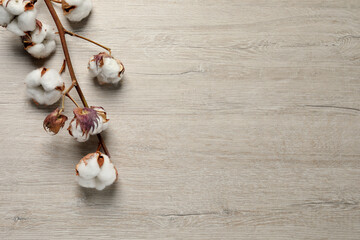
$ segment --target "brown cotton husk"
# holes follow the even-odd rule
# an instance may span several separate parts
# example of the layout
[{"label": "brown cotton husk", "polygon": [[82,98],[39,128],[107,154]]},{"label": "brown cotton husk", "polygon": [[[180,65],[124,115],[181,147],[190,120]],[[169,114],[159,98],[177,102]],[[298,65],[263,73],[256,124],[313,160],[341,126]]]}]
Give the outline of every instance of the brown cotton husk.
[{"label": "brown cotton husk", "polygon": [[122,76],[120,75],[123,74],[125,70],[125,68],[123,64],[120,60],[116,59],[115,59],[119,65],[120,67],[121,65],[121,70],[119,71],[118,76],[118,77]]},{"label": "brown cotton husk", "polygon": [[24,8],[25,12],[26,11],[34,9],[35,6],[33,5],[38,1],[36,0],[31,0],[33,1],[29,1],[28,4],[27,2]]},{"label": "brown cotton husk", "polygon": [[70,12],[76,8],[76,6],[70,5],[64,0],[62,0],[62,4],[63,14],[66,15],[70,13]]},{"label": "brown cotton husk", "polygon": [[57,86],[55,89],[61,92],[63,92],[65,88],[65,85],[64,82],[62,86]]},{"label": "brown cotton husk", "polygon": [[58,108],[56,109],[46,117],[43,123],[43,126],[46,131],[50,133],[57,134],[64,125],[68,118],[60,113],[60,109]]},{"label": "brown cotton husk", "polygon": [[30,32],[26,32],[24,36],[21,37],[22,42],[25,50],[27,50],[31,47],[35,45],[36,44],[32,42],[32,38],[31,37]]},{"label": "brown cotton husk", "polygon": [[36,25],[38,28],[40,33],[40,31],[41,31],[43,26],[42,22],[37,19],[36,20]]},{"label": "brown cotton husk", "polygon": [[48,69],[44,67],[43,66],[41,73],[41,77],[46,73]]},{"label": "brown cotton husk", "polygon": [[97,160],[99,167],[101,168],[104,163],[104,158],[105,157],[101,156],[101,154],[100,154]]}]

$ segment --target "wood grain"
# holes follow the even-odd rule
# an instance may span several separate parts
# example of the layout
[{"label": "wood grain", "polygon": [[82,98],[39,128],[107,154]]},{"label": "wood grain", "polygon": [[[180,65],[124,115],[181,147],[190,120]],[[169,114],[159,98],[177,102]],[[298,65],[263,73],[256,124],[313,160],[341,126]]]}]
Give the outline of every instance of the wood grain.
[{"label": "wood grain", "polygon": [[[245,0],[119,1],[94,1],[94,10],[86,22],[75,24],[64,23],[69,29],[111,47],[114,55],[120,58],[126,66],[126,76],[120,87],[114,89],[97,85],[87,72],[86,65],[89,57],[102,50],[81,40],[67,37],[76,73],[90,105],[102,105],[109,113],[111,125],[105,136],[113,161],[118,167],[120,180],[117,184],[101,192],[80,188],[74,180],[74,167],[81,157],[96,149],[96,138],[85,144],[76,143],[64,130],[56,137],[47,135],[42,128],[42,120],[54,107],[36,107],[27,99],[23,79],[32,69],[42,66],[60,68],[63,58],[60,46],[48,61],[31,59],[22,49],[20,41],[5,30],[0,29],[1,43],[0,108],[2,119],[0,126],[2,162],[0,172],[0,239],[359,239],[360,233],[360,80],[360,2],[353,0],[303,0]],[[52,21],[41,0],[38,4],[41,20]],[[71,106],[68,102],[66,112],[71,117]]]}]

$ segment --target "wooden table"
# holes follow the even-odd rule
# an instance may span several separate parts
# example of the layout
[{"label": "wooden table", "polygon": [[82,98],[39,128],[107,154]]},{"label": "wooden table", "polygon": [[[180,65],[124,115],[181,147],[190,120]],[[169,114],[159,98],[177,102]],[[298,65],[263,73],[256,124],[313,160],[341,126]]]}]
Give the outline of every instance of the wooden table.
[{"label": "wooden table", "polygon": [[[94,9],[88,20],[77,24],[63,23],[71,30],[111,47],[114,55],[124,62],[127,71],[123,83],[116,89],[98,86],[88,73],[87,60],[102,49],[81,40],[67,36],[75,70],[90,105],[104,106],[112,122],[104,136],[119,172],[119,182],[101,192],[80,188],[75,181],[75,164],[86,154],[96,150],[96,137],[84,144],[78,143],[64,130],[55,137],[43,132],[42,121],[54,107],[35,107],[26,96],[24,80],[27,73],[38,67],[60,68],[63,58],[60,45],[48,61],[32,59],[22,48],[21,41],[1,28],[0,59],[1,162],[0,175],[0,239],[360,239],[360,79],[360,2],[355,0],[288,0],[230,0],[132,1],[104,0],[94,1]],[[39,19],[53,23],[43,1],[38,1]],[[65,113],[72,118],[72,105],[67,101]],[[66,72],[66,83],[71,82]]]}]

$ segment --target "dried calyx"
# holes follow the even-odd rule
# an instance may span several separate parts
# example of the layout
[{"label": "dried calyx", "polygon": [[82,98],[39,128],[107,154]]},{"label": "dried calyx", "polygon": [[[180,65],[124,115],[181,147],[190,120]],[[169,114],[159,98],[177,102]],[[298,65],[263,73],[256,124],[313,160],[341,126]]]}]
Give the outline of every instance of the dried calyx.
[{"label": "dried calyx", "polygon": [[46,117],[43,123],[43,126],[46,131],[55,135],[56,134],[60,131],[60,129],[64,127],[65,123],[66,122],[68,118],[64,115],[61,114],[61,110],[58,108],[56,109]]}]

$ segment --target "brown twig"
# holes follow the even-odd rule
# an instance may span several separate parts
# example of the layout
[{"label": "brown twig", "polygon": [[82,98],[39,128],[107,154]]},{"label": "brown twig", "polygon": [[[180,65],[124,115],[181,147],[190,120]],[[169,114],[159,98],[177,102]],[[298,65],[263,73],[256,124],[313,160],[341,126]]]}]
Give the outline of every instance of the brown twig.
[{"label": "brown twig", "polygon": [[51,0],[52,2],[62,4],[62,0]]},{"label": "brown twig", "polygon": [[[65,107],[64,103],[65,101],[65,96],[69,96],[67,97],[71,96],[69,94],[69,92],[72,90],[76,83],[76,81],[73,81],[70,87],[63,92],[62,94],[62,98],[60,112],[61,114],[64,111]],[[75,103],[76,102],[72,99],[74,103],[78,106],[77,103]],[[64,62],[65,64],[65,61]]]},{"label": "brown twig", "polygon": [[99,152],[101,148],[101,144],[99,144],[97,148],[96,152]]},{"label": "brown twig", "polygon": [[[59,35],[62,47],[67,65],[69,73],[75,88],[84,106],[85,107],[89,107],[89,106],[82,91],[76,78],[69,53],[65,36],[65,29],[62,24],[52,4],[52,0],[44,0],[45,3],[55,23],[58,30]],[[104,151],[106,155],[110,156],[110,154],[101,135],[97,134],[98,139],[101,144]]]},{"label": "brown twig", "polygon": [[94,44],[107,50],[111,56],[111,49],[107,47],[92,40],[77,34],[72,32],[65,29],[64,29],[66,34],[69,34],[70,36],[74,36],[87,41]]},{"label": "brown twig", "polygon": [[66,60],[64,59],[62,66],[59,72],[60,76],[65,70],[66,66]]},{"label": "brown twig", "polygon": [[69,93],[64,94],[79,108],[80,107],[78,103],[73,99]]}]

